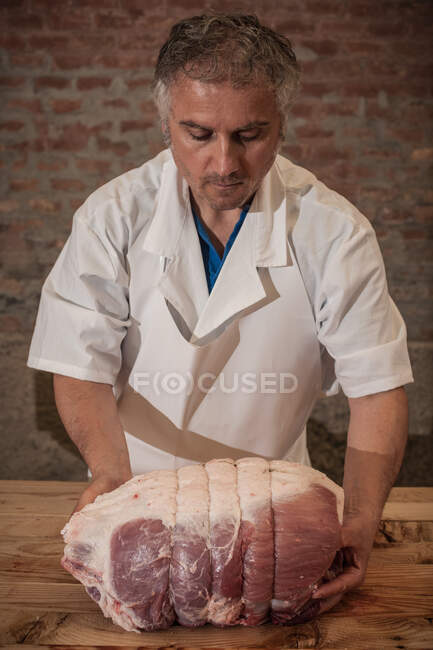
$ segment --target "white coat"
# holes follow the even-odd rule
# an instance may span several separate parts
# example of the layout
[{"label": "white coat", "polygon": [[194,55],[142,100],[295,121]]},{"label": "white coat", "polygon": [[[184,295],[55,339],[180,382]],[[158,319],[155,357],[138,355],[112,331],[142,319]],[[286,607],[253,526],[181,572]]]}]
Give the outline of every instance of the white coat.
[{"label": "white coat", "polygon": [[[72,235],[44,286],[28,365],[80,378],[113,383],[135,473],[221,457],[257,455],[268,458],[285,458],[309,464],[304,426],[319,393],[333,394],[340,384],[350,397],[393,388],[412,380],[403,321],[388,294],[381,256],[370,224],[345,199],[327,189],[310,174],[279,156],[263,181],[209,296],[198,235],[191,212],[188,187],[181,177],[168,151],[139,169],[124,175],[93,194],[76,216]],[[54,347],[50,339],[51,322],[66,328],[64,343]],[[368,331],[359,335],[358,328],[364,325]]]}]

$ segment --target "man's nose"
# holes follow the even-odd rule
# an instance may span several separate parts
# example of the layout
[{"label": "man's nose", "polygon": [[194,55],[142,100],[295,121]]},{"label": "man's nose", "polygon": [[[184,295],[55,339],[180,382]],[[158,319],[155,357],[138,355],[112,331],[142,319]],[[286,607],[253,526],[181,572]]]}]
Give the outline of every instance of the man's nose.
[{"label": "man's nose", "polygon": [[216,173],[221,177],[228,177],[239,172],[241,166],[240,161],[240,153],[238,145],[230,138],[220,138],[216,147],[215,159]]}]

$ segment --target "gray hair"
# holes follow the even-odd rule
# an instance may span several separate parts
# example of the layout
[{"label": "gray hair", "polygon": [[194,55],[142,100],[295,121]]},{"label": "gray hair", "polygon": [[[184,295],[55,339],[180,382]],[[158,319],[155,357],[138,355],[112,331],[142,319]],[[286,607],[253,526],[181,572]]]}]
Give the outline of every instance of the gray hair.
[{"label": "gray hair", "polygon": [[275,93],[276,101],[282,120],[283,130],[286,124],[288,109],[296,94],[299,84],[299,68],[289,40],[260,23],[255,15],[218,13],[211,15],[203,15],[186,18],[173,26],[168,39],[161,48],[157,62],[153,85],[153,97],[163,122],[167,120],[170,104],[170,86],[176,79],[179,73],[204,82],[217,82],[228,81],[235,87],[243,87],[255,83],[260,84],[267,83]]}]

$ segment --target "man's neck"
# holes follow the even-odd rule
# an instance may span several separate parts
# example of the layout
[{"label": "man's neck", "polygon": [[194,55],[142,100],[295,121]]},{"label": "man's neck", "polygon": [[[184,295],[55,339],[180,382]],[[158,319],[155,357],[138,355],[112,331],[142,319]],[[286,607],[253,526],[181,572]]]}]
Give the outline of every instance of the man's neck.
[{"label": "man's neck", "polygon": [[209,237],[218,254],[222,257],[225,247],[236,224],[242,212],[242,208],[237,208],[230,210],[217,210],[213,209],[207,204],[200,206],[190,191],[190,196],[193,209],[195,213],[202,222]]}]

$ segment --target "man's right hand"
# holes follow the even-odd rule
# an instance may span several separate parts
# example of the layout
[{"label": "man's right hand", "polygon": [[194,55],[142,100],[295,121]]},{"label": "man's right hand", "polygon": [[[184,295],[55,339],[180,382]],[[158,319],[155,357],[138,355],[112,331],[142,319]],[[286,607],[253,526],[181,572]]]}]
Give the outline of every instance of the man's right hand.
[{"label": "man's right hand", "polygon": [[107,475],[103,475],[93,478],[88,487],[82,493],[71,515],[77,512],[89,503],[93,503],[97,496],[111,491],[115,489],[131,478],[132,478],[132,474],[121,477],[115,477]]},{"label": "man's right hand", "polygon": [[97,496],[115,489],[132,477],[129,455],[124,432],[120,421],[116,402],[111,385],[83,380],[56,374],[54,374],[54,390],[57,408],[68,435],[77,447],[90,470],[93,478],[82,494],[74,510],[76,512],[95,500]]}]

